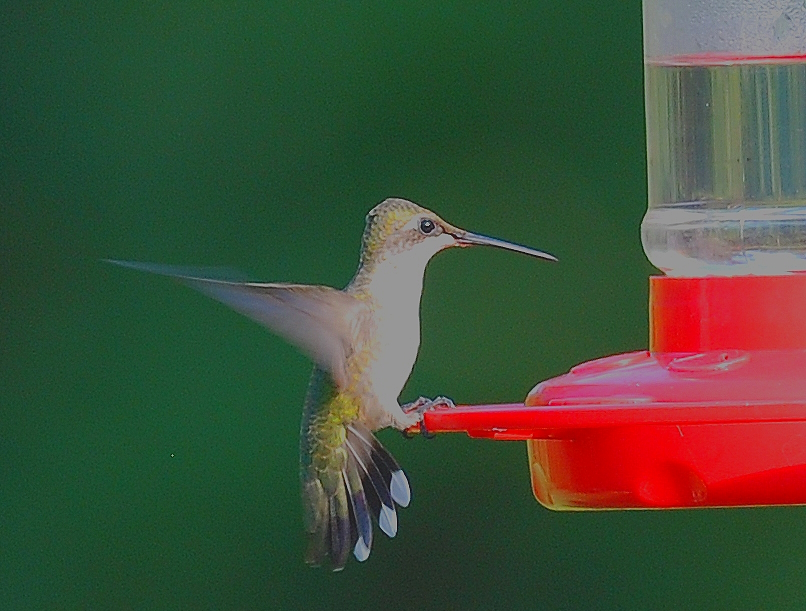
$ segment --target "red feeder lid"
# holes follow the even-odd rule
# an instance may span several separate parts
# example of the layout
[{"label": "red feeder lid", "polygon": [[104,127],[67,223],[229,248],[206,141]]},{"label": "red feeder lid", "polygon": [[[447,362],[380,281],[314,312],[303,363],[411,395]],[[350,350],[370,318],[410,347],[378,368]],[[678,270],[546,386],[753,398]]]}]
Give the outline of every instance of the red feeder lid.
[{"label": "red feeder lid", "polygon": [[651,277],[650,285],[651,350],[603,358],[574,367],[569,373],[536,385],[523,405],[471,406],[425,413],[425,425],[432,432],[463,431],[473,437],[528,441],[533,490],[540,503],[555,509],[653,508],[787,504],[806,503],[806,315],[806,275],[694,278]]}]

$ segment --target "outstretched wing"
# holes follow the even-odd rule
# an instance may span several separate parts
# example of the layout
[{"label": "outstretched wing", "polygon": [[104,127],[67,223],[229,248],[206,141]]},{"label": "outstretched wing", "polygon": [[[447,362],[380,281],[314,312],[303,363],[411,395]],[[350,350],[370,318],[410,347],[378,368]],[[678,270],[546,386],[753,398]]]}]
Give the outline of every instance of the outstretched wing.
[{"label": "outstretched wing", "polygon": [[354,297],[332,287],[295,284],[232,281],[236,272],[224,272],[220,270],[193,268],[127,261],[107,260],[111,263],[134,269],[172,277],[210,297],[215,299],[265,326],[294,345],[313,360],[318,366],[330,372],[339,387],[344,388],[347,384],[346,361],[351,352],[353,329],[351,322],[358,319],[359,311],[367,306]]}]

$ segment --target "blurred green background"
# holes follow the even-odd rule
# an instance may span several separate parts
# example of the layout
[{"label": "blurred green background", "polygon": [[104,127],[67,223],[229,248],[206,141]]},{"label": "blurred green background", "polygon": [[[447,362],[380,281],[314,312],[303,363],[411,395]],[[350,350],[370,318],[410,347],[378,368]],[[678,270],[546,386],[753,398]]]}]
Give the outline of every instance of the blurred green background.
[{"label": "blurred green background", "polygon": [[405,1],[323,7],[314,2],[5,3],[0,24],[0,279],[0,478],[0,609],[802,609],[806,555],[803,508],[659,512],[552,513],[531,497],[524,444],[472,440],[460,435],[407,441],[391,430],[381,434],[413,482],[413,505],[401,512],[397,539],[378,538],[370,560],[337,574],[305,567],[297,472],[297,432],[309,366],[304,357],[245,318],[173,282],[100,263],[106,257],[184,264],[234,266],[262,279],[344,285],[354,272],[364,215],[376,202],[393,195],[414,199],[462,227],[545,249],[562,259],[556,266],[490,249],[457,250],[437,257],[428,270],[422,310],[423,341],[419,360],[402,399],[445,393],[461,403],[520,401],[533,385],[584,360],[646,346],[646,263],[638,230],[646,206],[640,2],[419,2]]}]

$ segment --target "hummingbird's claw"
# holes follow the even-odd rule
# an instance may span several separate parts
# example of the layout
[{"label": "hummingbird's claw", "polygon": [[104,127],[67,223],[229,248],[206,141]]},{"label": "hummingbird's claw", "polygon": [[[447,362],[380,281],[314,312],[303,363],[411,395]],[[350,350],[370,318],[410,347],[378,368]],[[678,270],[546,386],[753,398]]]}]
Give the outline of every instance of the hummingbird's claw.
[{"label": "hummingbird's claw", "polygon": [[444,408],[451,409],[455,408],[455,403],[450,398],[442,396],[438,396],[430,402],[430,405],[426,409]]},{"label": "hummingbird's claw", "polygon": [[424,417],[416,425],[400,431],[405,439],[412,439],[419,435],[426,439],[433,439],[436,435],[429,432],[425,424]]},{"label": "hummingbird's claw", "polygon": [[429,432],[425,425],[424,418],[416,425],[400,431],[402,435],[405,439],[412,439],[419,435],[426,439],[433,439],[436,435]]},{"label": "hummingbird's claw", "polygon": [[[421,396],[417,400],[402,407],[403,411],[408,414],[417,413],[420,417],[417,427],[420,435],[428,440],[436,436],[429,432],[426,427],[423,415],[427,411],[438,408],[446,408],[451,409],[455,407],[454,401],[444,396],[439,396],[433,399],[429,399]],[[413,433],[414,426],[400,431],[406,439],[410,439],[419,433]]]},{"label": "hummingbird's claw", "polygon": [[433,439],[436,435],[429,432],[425,424],[424,417],[419,423],[420,435],[425,439]]},{"label": "hummingbird's claw", "polygon": [[415,413],[422,414],[431,402],[431,400],[425,397],[421,396],[414,401],[405,405],[401,406],[402,411],[407,414]]}]

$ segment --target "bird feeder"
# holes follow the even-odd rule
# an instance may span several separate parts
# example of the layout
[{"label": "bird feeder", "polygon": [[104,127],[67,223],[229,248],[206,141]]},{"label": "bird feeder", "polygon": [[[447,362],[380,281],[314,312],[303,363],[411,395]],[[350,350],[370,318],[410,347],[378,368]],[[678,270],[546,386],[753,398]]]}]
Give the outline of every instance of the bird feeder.
[{"label": "bird feeder", "polygon": [[649,350],[611,356],[574,366],[567,374],[539,383],[520,405],[463,406],[425,413],[425,427],[432,432],[465,432],[472,437],[527,441],[532,487],[538,501],[551,509],[671,508],[793,504],[806,503],[806,23],[806,8],[796,3],[734,2],[730,0],[644,0],[645,93],[647,120],[649,208],[641,227],[646,256],[665,274],[650,277]]}]

